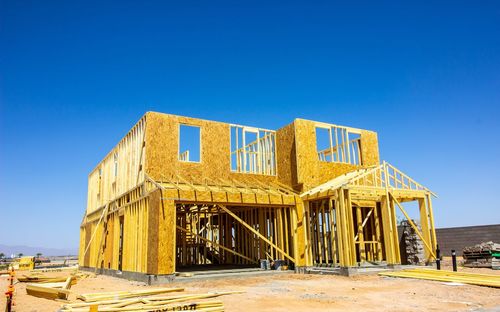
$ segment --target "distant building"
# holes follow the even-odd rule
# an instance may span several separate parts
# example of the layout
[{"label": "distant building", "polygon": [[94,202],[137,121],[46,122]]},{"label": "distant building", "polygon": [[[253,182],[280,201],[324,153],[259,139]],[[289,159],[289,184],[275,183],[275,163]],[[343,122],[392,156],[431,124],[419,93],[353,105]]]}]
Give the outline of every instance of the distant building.
[{"label": "distant building", "polygon": [[498,243],[500,243],[500,224],[494,224],[492,225],[484,225],[474,226],[458,227],[442,228],[436,229],[437,241],[442,255],[447,256],[451,256],[451,250],[456,250],[457,255],[461,255],[464,248],[491,241]]}]

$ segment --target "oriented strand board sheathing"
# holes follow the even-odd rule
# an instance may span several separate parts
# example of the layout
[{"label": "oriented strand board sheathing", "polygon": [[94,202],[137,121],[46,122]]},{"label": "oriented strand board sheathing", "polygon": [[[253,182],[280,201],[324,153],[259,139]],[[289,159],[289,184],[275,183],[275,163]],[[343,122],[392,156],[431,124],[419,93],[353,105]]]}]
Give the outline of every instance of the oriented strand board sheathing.
[{"label": "oriented strand board sheathing", "polygon": [[[250,177],[263,183],[277,181],[277,177],[255,174],[246,174],[231,172],[230,161],[230,125],[225,123],[158,113],[150,112],[147,114],[146,147],[147,151],[146,162],[146,172],[153,180],[164,181],[167,177],[176,180],[175,176],[180,175],[186,178],[191,182],[203,184],[205,178],[212,180],[225,179],[245,180]],[[179,133],[180,125],[187,125],[200,127],[201,150],[201,162],[187,162],[179,160]]]},{"label": "oriented strand board sheathing", "polygon": [[[328,181],[343,174],[359,169],[360,166],[344,163],[320,161],[317,154],[316,131],[317,122],[301,119],[294,120],[295,132],[295,141],[297,157],[297,169],[298,183],[302,185],[301,192],[312,188]],[[379,164],[378,147],[378,143],[376,133],[362,130],[361,133],[361,157],[363,162],[363,166],[371,166]]]},{"label": "oriented strand board sheathing", "polygon": [[278,169],[277,171],[279,180],[283,184],[291,186],[293,188],[297,185],[297,168],[295,134],[295,129],[294,122],[290,124],[277,130],[276,133],[277,157]]},{"label": "oriented strand board sheathing", "polygon": [[148,243],[147,268],[147,274],[154,274],[158,272],[158,246],[159,242],[158,237],[159,223],[159,219],[160,199],[162,195],[161,190],[157,190],[152,192],[148,198],[149,203],[148,204],[149,208],[148,215],[148,222],[149,226],[147,230],[148,236],[147,245]]},{"label": "oriented strand board sheathing", "polygon": [[173,201],[169,200],[162,200],[159,211],[159,225],[158,238],[159,242],[158,247],[158,270],[157,274],[171,274],[175,272],[175,215],[175,206]]}]

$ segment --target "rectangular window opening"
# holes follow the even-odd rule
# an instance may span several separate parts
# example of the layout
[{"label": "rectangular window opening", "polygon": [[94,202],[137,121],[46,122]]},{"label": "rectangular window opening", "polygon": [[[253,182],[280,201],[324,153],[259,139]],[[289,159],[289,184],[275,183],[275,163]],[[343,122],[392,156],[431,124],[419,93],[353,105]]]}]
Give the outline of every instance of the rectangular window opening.
[{"label": "rectangular window opening", "polygon": [[318,157],[320,161],[344,163],[356,165],[362,165],[361,152],[361,134],[349,130],[348,128],[336,126],[332,126],[330,127],[316,127],[316,140]]},{"label": "rectangular window opening", "polygon": [[256,128],[232,125],[231,128],[231,170],[235,172],[271,175],[276,175],[275,145],[275,132]]},{"label": "rectangular window opening", "polygon": [[201,127],[195,126],[180,124],[179,149],[179,160],[186,162],[201,162]]}]

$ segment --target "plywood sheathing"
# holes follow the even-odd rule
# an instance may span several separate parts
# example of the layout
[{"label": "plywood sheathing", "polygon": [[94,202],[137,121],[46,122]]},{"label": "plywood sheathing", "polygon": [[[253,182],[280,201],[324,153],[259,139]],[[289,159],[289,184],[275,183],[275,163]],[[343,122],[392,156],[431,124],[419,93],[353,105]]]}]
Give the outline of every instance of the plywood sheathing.
[{"label": "plywood sheathing", "polygon": [[156,274],[171,274],[175,272],[175,260],[176,228],[176,210],[174,200],[164,199],[159,200],[158,219],[158,257]]},{"label": "plywood sheathing", "polygon": [[[252,179],[264,183],[277,180],[277,176],[270,176],[254,174],[244,174],[231,172],[230,161],[230,125],[225,123],[152,112],[147,112],[146,146],[147,151],[146,168],[146,173],[153,179],[157,181],[163,181],[167,178],[173,178],[177,175],[181,175],[195,183],[204,184],[206,179],[216,181],[223,179],[247,180]],[[201,149],[201,162],[187,162],[179,160],[179,130],[181,124],[200,127]]]},{"label": "plywood sheathing", "polygon": [[277,174],[280,182],[298,191],[297,178],[297,161],[294,123],[293,123],[281,128],[276,131],[277,158],[278,168]]},{"label": "plywood sheathing", "polygon": [[297,157],[297,173],[298,183],[302,185],[300,192],[313,188],[343,174],[356,170],[362,167],[370,166],[379,164],[378,145],[376,132],[361,130],[361,155],[363,166],[358,166],[350,164],[333,162],[328,162],[320,161],[317,155],[316,132],[316,122],[302,119],[295,119],[294,123],[295,129],[295,141]]},{"label": "plywood sheathing", "polygon": [[148,238],[147,243],[149,247],[147,257],[147,274],[156,274],[158,271],[158,260],[159,238],[159,225],[160,221],[159,214],[161,198],[161,193],[160,189],[155,191],[151,192],[148,198],[149,203],[148,222],[149,226],[147,230],[148,234]]}]

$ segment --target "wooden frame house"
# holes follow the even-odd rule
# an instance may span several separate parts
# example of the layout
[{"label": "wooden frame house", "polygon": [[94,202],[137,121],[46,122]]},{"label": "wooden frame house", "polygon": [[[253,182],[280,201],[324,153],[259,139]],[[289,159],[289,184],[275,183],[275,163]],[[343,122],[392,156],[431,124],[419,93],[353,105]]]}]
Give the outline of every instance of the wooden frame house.
[{"label": "wooden frame house", "polygon": [[416,200],[419,205],[421,230],[413,224],[424,243],[427,261],[434,261],[436,244],[431,197],[433,193],[388,163],[379,161],[377,133],[370,131],[299,119],[276,131],[152,112],[147,112],[89,175],[87,208],[80,229],[80,266],[132,278],[172,276],[175,272],[197,268],[259,266],[260,259],[283,260],[295,268],[315,266],[353,267],[369,263],[401,264],[396,225],[396,209],[400,209],[411,221],[401,203]]}]

